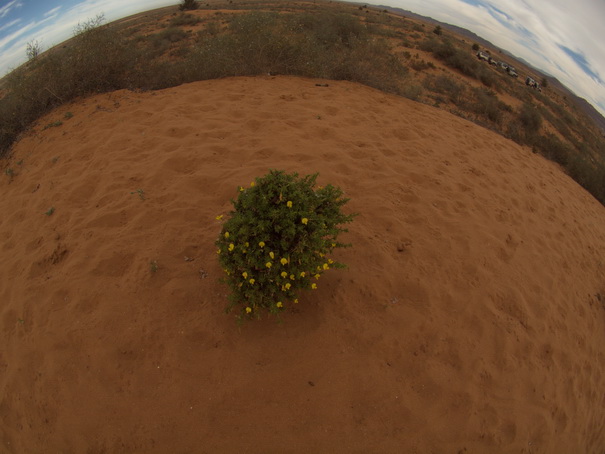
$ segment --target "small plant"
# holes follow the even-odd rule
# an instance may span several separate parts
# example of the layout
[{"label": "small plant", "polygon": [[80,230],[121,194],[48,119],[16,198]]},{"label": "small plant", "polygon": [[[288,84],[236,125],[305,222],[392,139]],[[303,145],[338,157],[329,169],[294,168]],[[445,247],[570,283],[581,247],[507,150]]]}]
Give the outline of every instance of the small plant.
[{"label": "small plant", "polygon": [[438,25],[434,28],[433,33],[437,35],[442,35],[442,30],[441,26]]},{"label": "small plant", "polygon": [[58,127],[62,125],[63,124],[62,121],[57,121],[50,123],[44,126],[42,130],[45,130],[54,127]]},{"label": "small plant", "polygon": [[145,200],[145,193],[143,189],[138,189],[135,191],[133,191],[129,194],[138,194],[141,200]]},{"label": "small plant", "polygon": [[5,174],[11,179],[15,176],[14,171],[12,168],[8,168],[6,169],[5,170]]},{"label": "small plant", "polygon": [[72,112],[66,112],[64,116],[64,119],[70,119],[74,116]]},{"label": "small plant", "polygon": [[42,47],[40,42],[38,40],[34,40],[29,42],[26,44],[26,55],[28,60],[31,61],[35,60],[40,55],[42,51]]},{"label": "small plant", "polygon": [[152,273],[156,273],[158,271],[159,267],[157,261],[154,260],[150,262],[150,269]]},{"label": "small plant", "polygon": [[317,174],[299,178],[297,173],[287,174],[283,171],[271,170],[267,175],[252,182],[249,188],[240,187],[237,200],[232,200],[234,207],[223,226],[216,242],[219,261],[226,274],[225,281],[232,291],[227,312],[237,306],[239,318],[259,317],[262,311],[277,313],[298,302],[298,291],[305,289],[315,290],[323,273],[332,268],[344,268],[344,265],[333,260],[330,255],[337,248],[349,246],[338,241],[339,234],[347,231],[340,226],[353,220],[354,215],[341,214],[341,207],[350,200],[343,197],[343,191],[331,185],[314,189]]},{"label": "small plant", "polygon": [[50,208],[44,213],[45,215],[50,216],[55,212],[55,208],[53,207]]}]

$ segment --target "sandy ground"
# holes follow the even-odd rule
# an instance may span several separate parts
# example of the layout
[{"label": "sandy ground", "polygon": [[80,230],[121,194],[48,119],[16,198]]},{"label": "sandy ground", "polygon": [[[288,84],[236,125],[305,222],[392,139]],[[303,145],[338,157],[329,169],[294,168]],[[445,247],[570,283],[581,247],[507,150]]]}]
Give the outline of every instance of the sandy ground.
[{"label": "sandy ground", "polygon": [[[10,453],[495,453],[602,453],[605,441],[605,208],[551,163],[493,133],[440,110],[350,83],[282,77],[259,77],[200,82],[153,93],[119,92],[96,96],[59,109],[43,119],[34,133],[16,145],[9,165],[14,175],[1,174],[0,225],[0,451]],[[303,294],[297,307],[284,316],[281,325],[271,318],[238,326],[232,315],[225,315],[226,295],[213,244],[221,227],[214,217],[228,211],[238,188],[271,168],[320,174],[318,184],[335,183],[351,198],[348,211],[360,213],[343,239],[355,245],[337,255],[350,269],[326,273],[318,291]],[[57,120],[63,125],[42,129]]]}]

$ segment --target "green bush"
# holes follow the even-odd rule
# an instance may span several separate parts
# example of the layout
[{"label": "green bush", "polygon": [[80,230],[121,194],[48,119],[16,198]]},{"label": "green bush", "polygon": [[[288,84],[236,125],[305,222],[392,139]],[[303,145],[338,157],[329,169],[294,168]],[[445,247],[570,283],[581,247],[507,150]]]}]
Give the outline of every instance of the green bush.
[{"label": "green bush", "polygon": [[447,95],[450,101],[457,105],[461,103],[464,98],[465,88],[463,84],[456,82],[453,78],[443,75],[438,76],[429,76],[423,81],[423,85],[429,90],[436,93]]},{"label": "green bush", "polygon": [[188,10],[194,10],[198,9],[198,5],[196,1],[194,0],[181,0],[181,1],[179,5],[179,10],[183,11]]},{"label": "green bush", "polygon": [[533,105],[525,102],[520,111],[519,116],[519,120],[520,122],[528,133],[536,133],[540,130],[542,123],[542,117],[540,113]]},{"label": "green bush", "polygon": [[502,118],[503,111],[508,111],[511,109],[507,105],[499,100],[495,92],[481,88],[472,88],[472,98],[462,101],[460,105],[466,110],[478,115],[492,123],[499,124]]},{"label": "green bush", "polygon": [[353,220],[353,215],[341,214],[341,207],[348,202],[340,189],[331,185],[314,189],[317,174],[299,178],[297,174],[287,174],[282,171],[271,170],[267,175],[252,182],[249,188],[240,187],[237,200],[232,200],[234,210],[229,213],[216,242],[219,261],[227,276],[225,280],[231,290],[229,310],[238,307],[238,318],[260,317],[261,312],[277,313],[298,302],[298,291],[305,289],[316,289],[321,275],[330,268],[344,268],[343,264],[333,261],[330,255],[334,249],[349,246],[338,241],[339,234],[347,231],[340,226]]}]

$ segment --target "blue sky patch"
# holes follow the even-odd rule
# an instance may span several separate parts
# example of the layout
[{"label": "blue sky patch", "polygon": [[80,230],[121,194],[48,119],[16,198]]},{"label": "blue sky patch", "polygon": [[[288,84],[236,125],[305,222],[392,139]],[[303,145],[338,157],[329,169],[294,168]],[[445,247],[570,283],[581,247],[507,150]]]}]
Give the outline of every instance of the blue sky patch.
[{"label": "blue sky patch", "polygon": [[573,59],[576,64],[588,75],[594,80],[603,86],[604,83],[600,76],[594,71],[592,69],[586,58],[583,54],[576,52],[569,48],[561,44],[557,44],[557,46]]}]

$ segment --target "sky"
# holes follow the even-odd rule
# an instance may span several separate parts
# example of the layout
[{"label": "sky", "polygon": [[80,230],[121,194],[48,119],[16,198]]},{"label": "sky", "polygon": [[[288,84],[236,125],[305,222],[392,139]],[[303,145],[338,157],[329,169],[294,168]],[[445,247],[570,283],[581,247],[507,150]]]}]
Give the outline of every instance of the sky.
[{"label": "sky", "polygon": [[[371,0],[368,4],[378,4],[401,8],[445,22],[466,28],[499,47],[525,60],[534,66],[555,77],[574,92],[588,101],[605,116],[605,40],[603,36],[605,16],[605,0]],[[0,0],[0,77],[26,61],[26,43],[37,41],[45,50],[71,37],[77,25],[104,13],[107,22],[135,13],[160,7],[178,4],[178,0]]]}]

